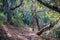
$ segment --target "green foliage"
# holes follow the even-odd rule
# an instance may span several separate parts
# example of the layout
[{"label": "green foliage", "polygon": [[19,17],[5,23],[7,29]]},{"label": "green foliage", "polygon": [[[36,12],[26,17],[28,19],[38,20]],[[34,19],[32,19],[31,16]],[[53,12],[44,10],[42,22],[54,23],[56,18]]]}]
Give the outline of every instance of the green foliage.
[{"label": "green foliage", "polygon": [[49,12],[48,16],[49,18],[52,22],[56,22],[56,21],[60,16],[58,13],[54,12]]},{"label": "green foliage", "polygon": [[50,3],[52,1],[50,0],[41,0],[45,3]]},{"label": "green foliage", "polygon": [[[32,13],[33,11],[30,10],[35,10],[35,6],[36,6],[36,11],[41,11],[41,12],[37,12],[36,14],[37,14],[37,16],[39,20],[39,17],[43,18],[44,22],[47,23],[47,22],[52,21],[53,23],[56,22],[57,18],[59,18],[60,15],[56,13],[58,13],[53,11],[53,10],[51,10],[41,4],[37,2],[37,3],[36,2],[34,3],[32,2],[33,0],[24,0],[22,6],[21,6],[15,10],[16,10],[12,11],[12,21],[13,21],[13,23],[15,23],[16,25],[21,24],[24,25],[24,23],[23,21],[26,18],[23,16],[23,12],[24,12],[24,14],[26,13],[24,11],[28,11],[26,12],[27,13],[27,15],[24,15],[28,17],[27,20],[29,20],[29,23],[32,24],[33,21],[32,19],[34,19],[32,18]],[[15,7],[15,6],[20,4],[20,0],[14,0],[12,1],[12,0],[10,0],[8,1],[9,6],[11,6],[11,7]],[[0,21],[4,21],[8,18],[6,18],[6,15],[3,14],[3,13],[0,14],[1,17],[0,18],[2,19]],[[51,0],[42,0],[43,2],[50,3],[51,2]],[[2,0],[0,0],[0,3],[2,3]],[[31,6],[35,5],[34,7]],[[23,11],[22,13],[21,11]],[[34,11],[35,12],[35,11]],[[2,18],[3,17],[3,18]]]},{"label": "green foliage", "polygon": [[6,23],[6,15],[3,14],[5,13],[0,13],[0,24],[4,24],[5,21]]},{"label": "green foliage", "polygon": [[60,26],[57,28],[53,28],[55,29],[51,30],[52,37],[60,38]]},{"label": "green foliage", "polygon": [[0,5],[2,5],[2,0],[0,0]]},{"label": "green foliage", "polygon": [[15,11],[15,12],[12,18],[13,23],[18,26],[18,25],[22,24],[20,25],[24,25],[23,21],[24,17],[23,19],[23,15],[20,11],[20,13]]}]

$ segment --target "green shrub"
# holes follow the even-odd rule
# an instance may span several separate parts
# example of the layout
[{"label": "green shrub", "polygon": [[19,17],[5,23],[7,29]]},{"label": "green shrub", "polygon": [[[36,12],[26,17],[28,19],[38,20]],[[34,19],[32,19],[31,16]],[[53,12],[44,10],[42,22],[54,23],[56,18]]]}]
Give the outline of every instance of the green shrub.
[{"label": "green shrub", "polygon": [[6,22],[6,17],[2,12],[0,15],[0,25],[5,23],[3,22]]}]

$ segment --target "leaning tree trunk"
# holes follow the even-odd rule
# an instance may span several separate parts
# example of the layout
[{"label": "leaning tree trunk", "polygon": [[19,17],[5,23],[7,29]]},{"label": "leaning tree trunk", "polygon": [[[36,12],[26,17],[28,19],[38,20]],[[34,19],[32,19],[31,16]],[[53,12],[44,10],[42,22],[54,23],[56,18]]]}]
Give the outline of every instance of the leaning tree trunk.
[{"label": "leaning tree trunk", "polygon": [[57,6],[53,6],[43,2],[42,0],[37,0],[38,2],[47,7],[50,9],[51,9],[59,13],[60,15],[60,8]]},{"label": "leaning tree trunk", "polygon": [[49,29],[50,29],[55,26],[55,23],[56,25],[59,21],[59,18],[56,22],[56,23],[49,22],[51,23],[47,25],[38,32],[37,33],[38,37],[39,36],[45,31]]}]

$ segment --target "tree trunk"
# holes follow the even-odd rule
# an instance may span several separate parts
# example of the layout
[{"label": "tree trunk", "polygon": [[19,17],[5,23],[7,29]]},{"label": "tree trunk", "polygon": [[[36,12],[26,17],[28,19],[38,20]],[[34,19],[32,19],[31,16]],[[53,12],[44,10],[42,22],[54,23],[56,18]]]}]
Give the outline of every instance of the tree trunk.
[{"label": "tree trunk", "polygon": [[7,22],[10,23],[11,23],[12,19],[12,16],[10,8],[8,2],[8,0],[3,0],[4,3],[3,4],[5,11],[5,12],[7,15]]}]

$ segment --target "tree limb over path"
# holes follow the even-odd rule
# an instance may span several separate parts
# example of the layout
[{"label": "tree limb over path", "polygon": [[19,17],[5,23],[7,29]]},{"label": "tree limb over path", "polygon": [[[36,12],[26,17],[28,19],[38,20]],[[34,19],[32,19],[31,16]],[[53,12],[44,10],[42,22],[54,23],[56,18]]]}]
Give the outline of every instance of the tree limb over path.
[{"label": "tree limb over path", "polygon": [[46,3],[42,2],[42,0],[37,0],[37,1],[50,9],[51,9],[59,13],[60,15],[60,8],[59,7],[50,5]]}]

